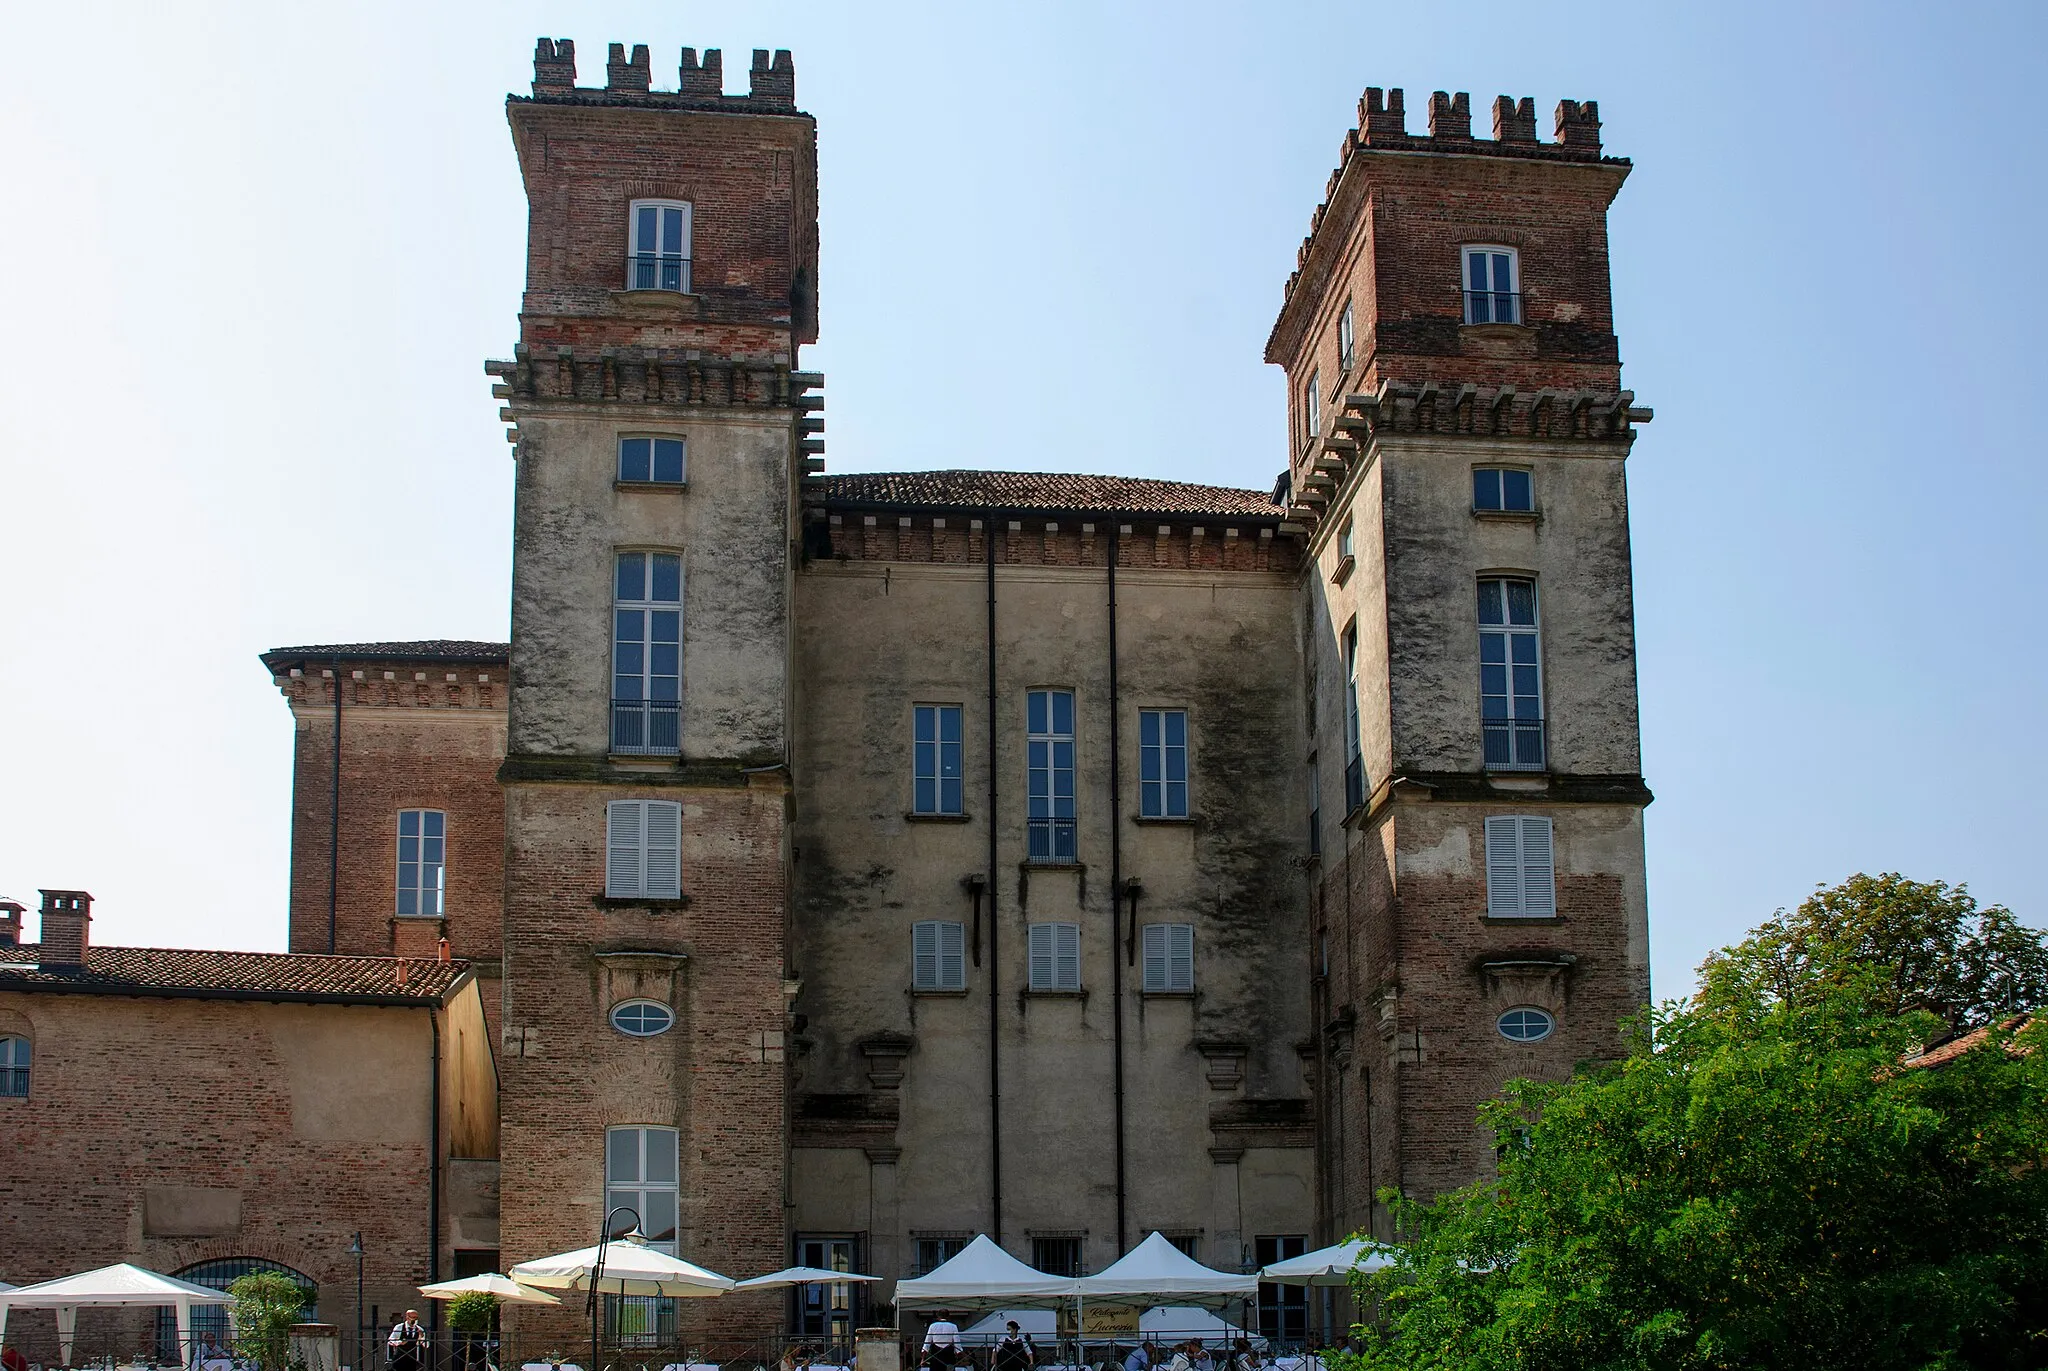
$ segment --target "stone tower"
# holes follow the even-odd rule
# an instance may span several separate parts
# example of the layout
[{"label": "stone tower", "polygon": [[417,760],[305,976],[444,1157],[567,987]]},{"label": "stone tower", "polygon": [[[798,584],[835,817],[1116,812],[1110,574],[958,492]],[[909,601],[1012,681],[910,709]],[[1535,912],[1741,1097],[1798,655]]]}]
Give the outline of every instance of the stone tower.
[{"label": "stone tower", "polygon": [[1496,100],[1491,138],[1474,138],[1466,94],[1432,96],[1427,137],[1406,131],[1401,90],[1368,89],[1304,244],[1265,354],[1290,380],[1288,513],[1309,537],[1302,612],[1315,863],[1311,913],[1319,1083],[1319,1221],[1324,1239],[1385,1225],[1378,1187],[1429,1195],[1488,1170],[1492,1139],[1474,1124],[1475,1106],[1513,1076],[1564,1076],[1576,1061],[1619,1053],[1618,1023],[1647,1000],[1649,986],[1640,763],[1625,462],[1644,411],[1621,386],[1610,299],[1606,212],[1630,165],[1602,154],[1596,105],[1560,102],[1552,141],[1538,141],[1533,101]]},{"label": "stone tower", "polygon": [[[796,108],[790,54],[755,52],[747,96],[724,94],[719,51],[683,49],[677,89],[654,90],[647,47],[611,46],[603,89],[578,89],[571,43],[540,40],[531,96],[508,99],[508,115],[530,208],[527,280],[514,361],[491,364],[517,458],[506,814],[502,1250],[522,1257],[594,1243],[603,1214],[626,1206],[649,1241],[719,1271],[767,1271],[785,1263],[785,970],[789,616],[794,496],[815,441],[818,377],[797,371],[799,347],[816,339],[816,125]],[[712,1333],[773,1318],[766,1297],[617,1304],[617,1333]],[[575,1310],[524,1325],[572,1329]]]}]

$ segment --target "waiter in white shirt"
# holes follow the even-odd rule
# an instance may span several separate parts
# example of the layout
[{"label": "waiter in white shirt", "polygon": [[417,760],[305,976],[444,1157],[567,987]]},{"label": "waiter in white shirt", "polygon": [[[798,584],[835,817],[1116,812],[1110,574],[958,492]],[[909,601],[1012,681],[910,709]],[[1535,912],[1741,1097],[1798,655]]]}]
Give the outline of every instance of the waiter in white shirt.
[{"label": "waiter in white shirt", "polygon": [[960,1330],[950,1318],[942,1315],[927,1328],[922,1348],[922,1354],[926,1365],[936,1371],[952,1371],[957,1359],[960,1345]]}]

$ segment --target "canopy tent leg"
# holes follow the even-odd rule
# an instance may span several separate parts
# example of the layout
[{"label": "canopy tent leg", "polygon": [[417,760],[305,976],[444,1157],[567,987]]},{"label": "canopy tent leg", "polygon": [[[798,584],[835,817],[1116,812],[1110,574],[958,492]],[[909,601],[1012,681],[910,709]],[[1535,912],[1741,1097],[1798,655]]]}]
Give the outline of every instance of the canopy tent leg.
[{"label": "canopy tent leg", "polygon": [[194,1349],[192,1329],[191,1304],[189,1298],[181,1297],[174,1304],[180,1352],[180,1366],[191,1366]]},{"label": "canopy tent leg", "polygon": [[71,1365],[75,1340],[77,1309],[76,1305],[58,1306],[55,1310],[60,1342],[61,1363],[67,1367]]}]

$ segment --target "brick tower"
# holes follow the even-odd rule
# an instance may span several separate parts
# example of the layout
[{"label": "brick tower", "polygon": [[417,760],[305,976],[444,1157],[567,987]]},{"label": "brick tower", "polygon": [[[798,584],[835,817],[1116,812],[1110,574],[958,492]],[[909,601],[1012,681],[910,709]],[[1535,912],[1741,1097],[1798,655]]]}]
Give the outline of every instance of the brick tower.
[{"label": "brick tower", "polygon": [[1497,100],[1492,139],[1474,138],[1466,94],[1432,96],[1428,137],[1406,132],[1401,90],[1368,89],[1305,243],[1265,353],[1290,379],[1289,516],[1307,532],[1311,570],[1303,579],[1309,738],[1318,849],[1311,913],[1319,1046],[1319,1221],[1325,1238],[1386,1225],[1377,1187],[1429,1195],[1489,1170],[1491,1140],[1474,1123],[1475,1106],[1513,1076],[1564,1076],[1577,1061],[1619,1052],[1618,1022],[1646,1002],[1649,984],[1641,810],[1651,800],[1640,773],[1625,461],[1644,411],[1621,386],[1610,298],[1605,214],[1630,165],[1602,155],[1596,105],[1560,102],[1553,141],[1538,141],[1532,101]]},{"label": "brick tower", "polygon": [[[815,122],[796,108],[790,54],[755,52],[747,96],[724,94],[719,51],[682,50],[678,89],[654,90],[647,48],[612,45],[603,89],[578,89],[571,43],[539,41],[531,97],[510,97],[507,110],[530,207],[528,270],[515,360],[491,365],[517,457],[508,751],[502,772],[506,820],[502,1243],[507,1263],[595,1242],[603,1213],[629,1206],[648,1240],[713,1269],[744,1274],[785,1265],[785,971],[788,639],[794,493],[814,441],[817,377],[796,371],[798,347],[816,338]],[[616,1334],[704,1336],[773,1319],[774,1304],[759,1296],[695,1301],[617,1301],[610,1314]],[[574,1336],[577,1311],[524,1316],[523,1333]]]}]

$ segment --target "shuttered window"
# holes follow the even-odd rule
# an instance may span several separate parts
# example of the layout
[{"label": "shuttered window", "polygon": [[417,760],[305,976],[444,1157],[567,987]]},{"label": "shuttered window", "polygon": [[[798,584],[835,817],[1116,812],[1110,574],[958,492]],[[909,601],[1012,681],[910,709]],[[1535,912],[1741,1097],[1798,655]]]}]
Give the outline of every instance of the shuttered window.
[{"label": "shuttered window", "polygon": [[672,899],[680,897],[679,839],[681,806],[673,801],[612,801],[608,807],[606,894],[610,897]]},{"label": "shuttered window", "polygon": [[1489,917],[1553,917],[1556,912],[1552,828],[1550,819],[1521,816],[1498,816],[1485,819],[1485,835]]},{"label": "shuttered window", "polygon": [[1028,932],[1029,968],[1029,988],[1034,991],[1075,991],[1081,989],[1079,925],[1070,923],[1030,924]]},{"label": "shuttered window", "polygon": [[1142,927],[1143,989],[1146,993],[1191,993],[1194,988],[1194,962],[1193,955],[1194,927],[1190,924],[1152,924]]},{"label": "shuttered window", "polygon": [[964,927],[960,922],[923,921],[913,924],[913,991],[956,991],[965,989]]}]

